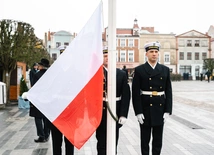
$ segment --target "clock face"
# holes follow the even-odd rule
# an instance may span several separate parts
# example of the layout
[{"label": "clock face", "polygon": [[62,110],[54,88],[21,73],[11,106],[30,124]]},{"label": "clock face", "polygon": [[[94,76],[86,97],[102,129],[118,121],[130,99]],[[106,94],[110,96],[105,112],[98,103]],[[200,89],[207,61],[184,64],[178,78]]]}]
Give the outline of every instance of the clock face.
[{"label": "clock face", "polygon": [[137,35],[138,34],[138,30],[134,30],[134,34]]}]

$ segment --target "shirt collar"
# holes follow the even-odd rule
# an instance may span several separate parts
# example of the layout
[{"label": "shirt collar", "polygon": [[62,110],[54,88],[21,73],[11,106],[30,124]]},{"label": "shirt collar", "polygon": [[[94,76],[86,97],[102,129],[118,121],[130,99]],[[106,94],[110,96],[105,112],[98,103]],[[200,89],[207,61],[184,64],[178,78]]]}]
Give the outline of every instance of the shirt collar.
[{"label": "shirt collar", "polygon": [[103,65],[103,68],[107,71],[109,70]]},{"label": "shirt collar", "polygon": [[157,64],[157,61],[156,63],[153,67],[148,61],[149,66],[150,65],[154,70]]}]

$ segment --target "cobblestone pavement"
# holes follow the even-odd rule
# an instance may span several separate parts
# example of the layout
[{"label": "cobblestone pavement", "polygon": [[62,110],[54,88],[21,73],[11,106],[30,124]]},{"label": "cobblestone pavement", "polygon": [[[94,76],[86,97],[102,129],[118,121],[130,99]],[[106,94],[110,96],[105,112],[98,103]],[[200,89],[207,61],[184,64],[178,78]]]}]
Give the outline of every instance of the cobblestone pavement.
[{"label": "cobblestone pavement", "polygon": [[[207,81],[182,81],[180,82],[172,82],[173,90],[173,101],[174,99],[173,113],[167,121],[165,125],[163,144],[163,146],[161,155],[214,155],[214,83],[212,80],[209,84]],[[52,155],[51,143],[51,139],[45,143],[34,143],[34,138],[37,138],[35,126],[33,118],[29,117],[28,113],[29,113],[28,109],[18,109],[17,104],[12,106],[8,106],[4,109],[0,109],[0,155]],[[120,137],[118,147],[118,155],[140,155],[139,126],[133,111],[132,104],[130,105],[129,118],[124,126],[120,129]],[[96,155],[96,140],[94,134],[80,150],[75,149],[75,155]]]}]

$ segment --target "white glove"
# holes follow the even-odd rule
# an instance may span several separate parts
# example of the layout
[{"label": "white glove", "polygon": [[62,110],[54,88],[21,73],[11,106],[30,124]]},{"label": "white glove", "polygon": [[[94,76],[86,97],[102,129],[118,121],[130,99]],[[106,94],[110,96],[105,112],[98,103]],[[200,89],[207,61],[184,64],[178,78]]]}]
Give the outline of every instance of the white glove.
[{"label": "white glove", "polygon": [[166,122],[169,117],[169,113],[164,113],[163,118],[164,118],[164,122]]},{"label": "white glove", "polygon": [[27,96],[28,92],[24,92],[22,95],[23,100],[24,99],[27,99]]},{"label": "white glove", "polygon": [[143,118],[144,120],[144,115],[142,114],[138,114],[137,117],[139,123],[142,124],[144,123]]},{"label": "white glove", "polygon": [[122,116],[121,116],[118,121],[118,123],[122,125],[126,123],[127,118],[126,118]]}]

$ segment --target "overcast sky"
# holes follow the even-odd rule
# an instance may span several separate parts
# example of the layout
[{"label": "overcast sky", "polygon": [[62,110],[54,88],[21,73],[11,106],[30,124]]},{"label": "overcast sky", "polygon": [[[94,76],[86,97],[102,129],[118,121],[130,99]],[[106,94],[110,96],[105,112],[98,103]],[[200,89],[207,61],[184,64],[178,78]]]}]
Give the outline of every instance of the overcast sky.
[{"label": "overcast sky", "polygon": [[[214,9],[212,4],[214,0],[205,0],[201,1],[193,0],[117,0],[117,17],[116,15],[117,22],[117,28],[132,28],[134,19],[137,18],[139,27],[155,27],[155,31],[162,33],[171,33],[180,34],[189,31],[193,29],[203,33],[207,32],[210,26],[214,24],[213,15]],[[66,30],[66,31],[79,33],[98,5],[101,0],[0,0],[1,7],[0,8],[0,19],[11,19],[18,20],[29,23],[34,27],[37,37],[44,39],[44,33],[49,31],[54,32],[61,30]],[[108,27],[108,0],[103,0],[104,16],[104,27]]]}]

